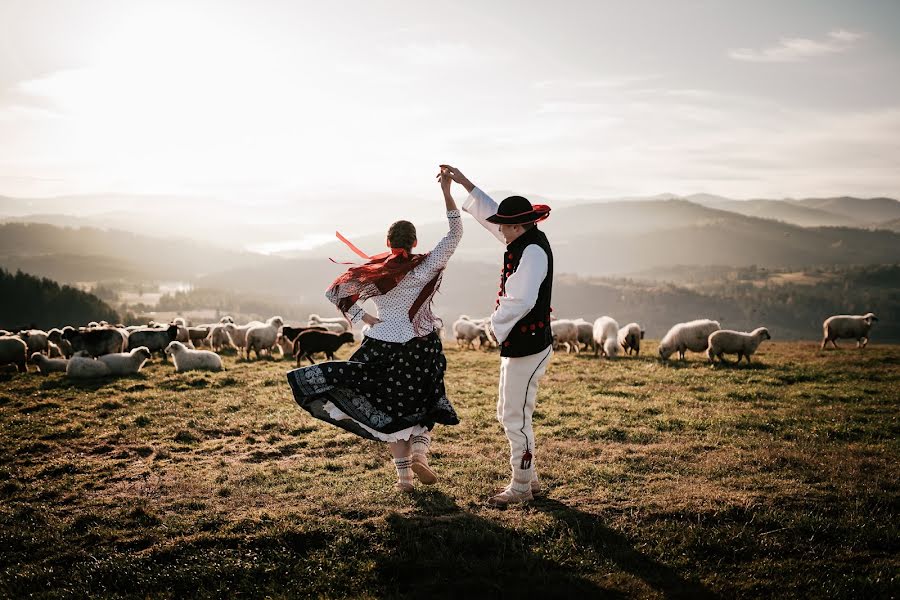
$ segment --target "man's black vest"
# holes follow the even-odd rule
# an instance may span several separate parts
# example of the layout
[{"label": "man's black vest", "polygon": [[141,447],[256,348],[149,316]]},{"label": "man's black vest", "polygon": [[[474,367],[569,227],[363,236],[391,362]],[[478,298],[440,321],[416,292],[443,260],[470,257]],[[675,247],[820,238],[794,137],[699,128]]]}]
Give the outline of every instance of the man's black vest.
[{"label": "man's black vest", "polygon": [[547,274],[541,284],[537,300],[532,310],[516,323],[506,340],[500,345],[501,357],[520,357],[532,355],[542,351],[552,344],[552,337],[550,325],[551,299],[553,272],[553,257],[549,242],[543,232],[536,227],[528,230],[508,246],[504,256],[497,305],[501,304],[499,298],[505,294],[506,279],[517,270],[520,261],[526,247],[533,244],[543,249],[547,256],[548,264]]}]

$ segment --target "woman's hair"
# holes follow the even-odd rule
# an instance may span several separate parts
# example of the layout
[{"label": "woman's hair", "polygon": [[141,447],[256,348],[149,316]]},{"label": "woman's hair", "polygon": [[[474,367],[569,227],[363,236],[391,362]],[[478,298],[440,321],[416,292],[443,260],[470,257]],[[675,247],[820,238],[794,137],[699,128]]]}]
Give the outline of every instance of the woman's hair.
[{"label": "woman's hair", "polygon": [[391,248],[405,249],[409,252],[417,239],[415,226],[409,221],[402,220],[396,222],[391,225],[388,231],[387,236],[388,243]]}]

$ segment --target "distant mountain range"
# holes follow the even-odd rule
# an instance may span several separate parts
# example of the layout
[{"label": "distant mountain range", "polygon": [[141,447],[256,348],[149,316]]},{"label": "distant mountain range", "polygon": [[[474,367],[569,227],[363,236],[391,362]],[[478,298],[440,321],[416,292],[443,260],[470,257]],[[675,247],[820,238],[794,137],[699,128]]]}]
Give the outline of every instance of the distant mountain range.
[{"label": "distant mountain range", "polygon": [[[584,276],[627,275],[663,269],[675,265],[710,265],[782,267],[798,268],[816,265],[884,264],[900,263],[900,202],[885,198],[867,199],[841,198],[774,201],[763,200],[739,201],[699,194],[689,199],[652,199],[587,203],[559,206],[541,226],[553,243],[557,272]],[[64,282],[120,279],[189,281],[235,269],[257,272],[294,265],[297,278],[310,273],[331,273],[339,270],[325,259],[358,260],[338,241],[306,251],[267,256],[240,250],[241,245],[233,242],[233,232],[222,231],[223,246],[179,238],[170,232],[166,240],[152,235],[153,228],[139,232],[11,222],[0,224],[0,266],[47,276]],[[453,261],[495,264],[502,246],[470,217],[464,216],[465,234]],[[428,251],[447,231],[446,221],[419,224],[419,251]],[[364,250],[373,254],[384,248],[384,232],[353,239]],[[200,238],[213,225],[195,221],[190,223]],[[848,225],[840,220],[883,224],[879,229]],[[782,221],[746,214],[766,212],[786,217]],[[828,226],[787,223],[788,217],[810,223],[826,221]]]}]

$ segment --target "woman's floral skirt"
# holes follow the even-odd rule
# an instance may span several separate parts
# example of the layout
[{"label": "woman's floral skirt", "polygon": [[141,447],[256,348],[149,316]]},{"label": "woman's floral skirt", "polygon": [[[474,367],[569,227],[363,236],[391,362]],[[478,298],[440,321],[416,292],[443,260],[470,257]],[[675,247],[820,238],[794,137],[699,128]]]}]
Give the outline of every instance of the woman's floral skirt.
[{"label": "woman's floral skirt", "polygon": [[[441,342],[435,331],[428,335],[402,343],[392,343],[365,337],[359,349],[346,361],[331,361],[293,370],[286,374],[297,403],[315,417],[369,439],[393,440],[390,435],[417,426],[432,429],[435,424],[455,425],[460,422],[446,395],[444,381],[446,362]],[[373,435],[374,431],[386,435]]]}]

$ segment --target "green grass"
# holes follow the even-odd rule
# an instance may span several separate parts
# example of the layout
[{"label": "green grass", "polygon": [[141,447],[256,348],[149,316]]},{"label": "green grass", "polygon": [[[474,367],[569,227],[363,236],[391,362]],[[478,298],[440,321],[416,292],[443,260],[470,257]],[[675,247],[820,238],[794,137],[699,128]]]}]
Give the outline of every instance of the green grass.
[{"label": "green grass", "polygon": [[178,375],[157,360],[136,377],[85,384],[35,375],[0,375],[0,596],[270,597],[688,597],[892,597],[898,595],[898,482],[900,478],[900,346],[821,352],[811,343],[765,343],[752,366],[709,366],[696,354],[684,363],[658,363],[648,342],[645,358],[602,361],[586,355],[556,355],[541,386],[535,421],[538,466],[548,497],[501,512],[483,507],[483,500],[507,483],[507,444],[494,415],[499,358],[494,354],[448,349],[447,389],[463,423],[435,430],[432,460],[441,482],[405,497],[393,491],[394,473],[386,448],[314,420],[295,405],[284,377],[289,362],[226,360],[226,373]]}]

